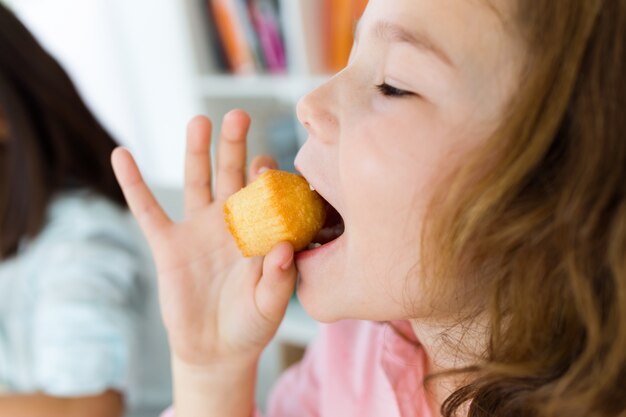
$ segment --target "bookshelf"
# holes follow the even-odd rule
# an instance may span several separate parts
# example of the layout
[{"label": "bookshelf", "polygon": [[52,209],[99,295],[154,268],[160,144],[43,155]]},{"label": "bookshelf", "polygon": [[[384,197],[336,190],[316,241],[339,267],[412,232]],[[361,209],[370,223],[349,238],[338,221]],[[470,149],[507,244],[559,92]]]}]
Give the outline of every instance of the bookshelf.
[{"label": "bookshelf", "polygon": [[[250,113],[253,123],[249,136],[250,156],[261,153],[279,154],[281,169],[294,170],[288,159],[295,157],[295,152],[307,135],[295,118],[295,106],[300,98],[323,83],[347,61],[352,41],[352,29],[357,18],[362,12],[368,0],[183,0],[189,41],[194,59],[192,64],[193,94],[205,112],[217,120],[233,107],[242,108]],[[268,50],[263,47],[261,22],[275,22],[280,33],[279,47]],[[235,39],[243,40],[244,49],[253,50],[248,55],[250,62],[240,67],[255,67],[253,73],[237,74],[237,64],[242,53],[228,53],[234,43],[240,45]],[[291,134],[285,134],[287,122],[282,122],[279,142],[273,127],[273,120],[286,120],[291,117]],[[268,56],[281,55],[284,68],[272,68]],[[271,10],[267,19],[258,19],[259,10]],[[230,10],[230,19],[224,19],[225,10]],[[252,31],[257,37],[245,37]],[[281,53],[272,54],[277,48]]]},{"label": "bookshelf", "polygon": [[248,100],[273,99],[283,102],[294,104],[305,94],[325,82],[328,77],[321,75],[267,75],[263,74],[248,76],[235,76],[228,74],[206,74],[198,77],[195,83],[198,87],[198,91],[202,97],[208,100],[214,99],[233,98]]},{"label": "bookshelf", "polygon": [[[365,7],[367,0],[184,0],[190,42],[193,51],[196,92],[202,100],[211,104],[217,99],[232,98],[247,100],[271,99],[293,106],[302,95],[321,84],[342,67],[347,60],[352,42],[352,30],[356,19]],[[267,21],[275,24],[280,33],[269,41],[262,41]],[[265,10],[264,19],[256,18],[258,10]],[[247,64],[241,65],[242,54],[249,58]],[[277,69],[275,55],[283,57]],[[250,4],[273,5],[266,7],[255,7]],[[256,33],[256,36],[249,37],[249,32]],[[240,49],[253,52],[243,54]],[[224,9],[231,10],[229,15]]]}]

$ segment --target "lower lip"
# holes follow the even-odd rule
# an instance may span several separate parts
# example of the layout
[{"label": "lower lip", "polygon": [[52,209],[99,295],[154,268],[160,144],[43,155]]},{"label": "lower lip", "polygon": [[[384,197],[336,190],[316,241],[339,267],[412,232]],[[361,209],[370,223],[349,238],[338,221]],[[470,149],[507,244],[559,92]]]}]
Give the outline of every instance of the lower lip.
[{"label": "lower lip", "polygon": [[343,235],[338,238],[332,241],[317,248],[303,251],[296,253],[295,258],[296,262],[308,260],[322,256],[335,248],[338,244],[341,239],[342,239]]}]

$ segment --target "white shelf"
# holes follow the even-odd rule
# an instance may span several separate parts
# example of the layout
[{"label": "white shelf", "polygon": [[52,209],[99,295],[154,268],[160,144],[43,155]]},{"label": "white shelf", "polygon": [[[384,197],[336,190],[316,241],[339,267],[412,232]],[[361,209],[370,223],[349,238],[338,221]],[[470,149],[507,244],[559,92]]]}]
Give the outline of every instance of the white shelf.
[{"label": "white shelf", "polygon": [[325,82],[329,76],[262,75],[240,76],[225,75],[205,75],[198,77],[196,84],[201,95],[206,99],[274,99],[294,103],[301,97]]}]

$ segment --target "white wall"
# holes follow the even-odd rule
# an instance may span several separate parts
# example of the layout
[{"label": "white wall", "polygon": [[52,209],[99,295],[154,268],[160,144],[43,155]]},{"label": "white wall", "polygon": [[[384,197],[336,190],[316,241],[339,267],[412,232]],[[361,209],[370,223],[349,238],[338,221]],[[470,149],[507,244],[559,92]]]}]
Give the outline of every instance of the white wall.
[{"label": "white wall", "polygon": [[44,45],[65,67],[93,111],[117,139],[133,151],[149,181],[159,186],[179,186],[182,180],[185,128],[188,120],[203,109],[193,93],[194,60],[192,54],[186,15],[180,0],[8,0],[17,14]]}]

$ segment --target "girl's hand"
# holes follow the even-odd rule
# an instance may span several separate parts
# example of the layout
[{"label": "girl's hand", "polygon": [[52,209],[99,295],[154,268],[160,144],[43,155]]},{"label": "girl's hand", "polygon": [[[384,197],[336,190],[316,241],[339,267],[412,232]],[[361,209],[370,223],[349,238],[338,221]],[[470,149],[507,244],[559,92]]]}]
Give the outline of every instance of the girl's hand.
[{"label": "girl's hand", "polygon": [[[247,259],[241,255],[225,224],[223,206],[226,199],[245,185],[246,137],[250,122],[248,115],[241,111],[235,110],[225,115],[217,149],[215,188],[211,186],[212,180],[210,150],[212,123],[205,117],[195,117],[188,126],[184,192],[185,218],[179,223],[172,223],[146,185],[130,153],[122,148],[113,151],[112,160],[115,173],[132,212],[148,240],[157,266],[161,308],[175,360],[194,367],[209,365],[222,361],[255,361],[273,336],[284,315],[296,278],[292,246],[287,243],[278,244],[266,257]],[[253,179],[263,167],[275,168],[276,164],[270,157],[259,157],[251,164],[249,178]]]}]

